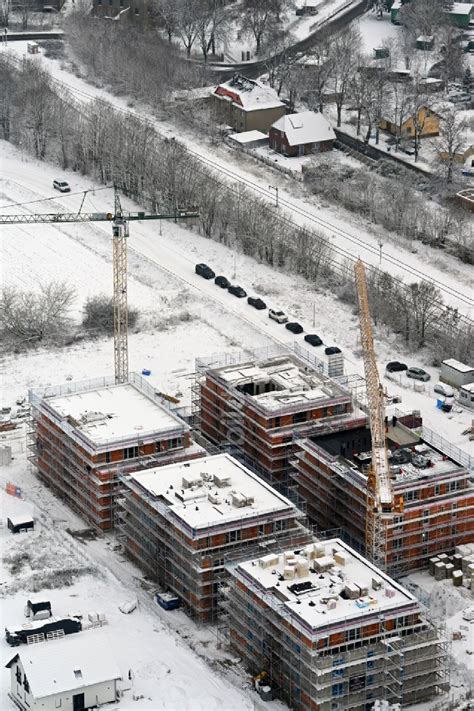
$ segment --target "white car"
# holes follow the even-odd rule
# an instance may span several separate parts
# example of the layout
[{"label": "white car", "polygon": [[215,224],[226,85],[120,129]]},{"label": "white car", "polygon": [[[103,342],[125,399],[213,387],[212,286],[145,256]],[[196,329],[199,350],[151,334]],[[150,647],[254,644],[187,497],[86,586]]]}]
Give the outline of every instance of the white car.
[{"label": "white car", "polygon": [[289,322],[288,321],[288,317],[283,311],[279,310],[269,309],[269,318],[281,324]]},{"label": "white car", "polygon": [[54,180],[53,183],[53,188],[60,191],[61,192],[70,192],[71,189],[69,185],[66,181],[58,180]]},{"label": "white car", "polygon": [[436,393],[443,395],[444,397],[451,398],[455,395],[454,391],[450,386],[445,384],[441,382],[437,382],[434,386],[433,390]]}]

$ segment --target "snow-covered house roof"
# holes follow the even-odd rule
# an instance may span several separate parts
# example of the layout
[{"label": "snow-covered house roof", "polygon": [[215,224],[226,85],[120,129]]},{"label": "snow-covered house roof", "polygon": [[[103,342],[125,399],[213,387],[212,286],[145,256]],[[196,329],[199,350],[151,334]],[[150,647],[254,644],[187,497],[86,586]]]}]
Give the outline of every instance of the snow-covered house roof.
[{"label": "snow-covered house roof", "polygon": [[232,102],[240,106],[246,111],[251,111],[274,108],[283,107],[284,103],[279,98],[275,90],[259,81],[250,79],[236,73],[231,79],[219,85],[214,92],[215,96]]},{"label": "snow-covered house roof", "polygon": [[121,672],[112,656],[110,647],[102,632],[89,631],[80,635],[74,635],[42,644],[35,644],[23,647],[6,665],[7,669],[19,659],[29,683],[32,696],[36,699],[101,683],[121,679]]},{"label": "snow-covered house roof", "polygon": [[330,140],[335,140],[336,136],[331,126],[327,120],[322,114],[311,111],[304,112],[286,115],[277,120],[271,127],[275,129],[284,132],[290,146],[301,145],[311,143],[317,143]]},{"label": "snow-covered house roof", "polygon": [[453,2],[452,6],[448,10],[449,14],[464,15],[468,15],[471,13],[474,6],[472,3]]}]

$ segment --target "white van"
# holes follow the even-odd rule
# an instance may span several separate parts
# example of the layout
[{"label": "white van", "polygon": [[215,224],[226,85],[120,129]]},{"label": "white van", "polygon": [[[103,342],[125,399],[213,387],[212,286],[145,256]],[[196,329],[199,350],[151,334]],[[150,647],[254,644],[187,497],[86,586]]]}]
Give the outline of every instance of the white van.
[{"label": "white van", "polygon": [[454,397],[455,394],[454,391],[450,386],[446,384],[441,382],[437,382],[434,386],[434,389],[433,387],[435,393],[443,395],[445,397]]}]

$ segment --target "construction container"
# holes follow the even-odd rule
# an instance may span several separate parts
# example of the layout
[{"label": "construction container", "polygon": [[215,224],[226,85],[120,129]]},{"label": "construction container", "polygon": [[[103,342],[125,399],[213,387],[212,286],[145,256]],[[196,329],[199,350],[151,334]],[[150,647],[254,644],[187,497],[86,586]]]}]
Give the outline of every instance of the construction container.
[{"label": "construction container", "polygon": [[438,562],[435,566],[435,571],[434,576],[437,581],[441,580],[446,578],[446,565],[442,562]]},{"label": "construction container", "polygon": [[462,586],[463,580],[463,576],[462,571],[456,570],[452,573],[453,586]]},{"label": "construction container", "polygon": [[6,445],[0,447],[0,466],[6,466],[10,465],[12,457],[11,456],[11,447]]},{"label": "construction container", "polygon": [[462,569],[462,555],[455,553],[452,560],[454,566],[456,570],[458,570]]},{"label": "construction container", "polygon": [[435,569],[435,565],[440,561],[438,557],[434,557],[429,560],[429,573],[432,575],[434,575]]},{"label": "construction container", "polygon": [[462,560],[461,568],[463,573],[466,574],[469,567],[473,562],[474,564],[474,556],[471,555],[466,557]]},{"label": "construction container", "polygon": [[451,578],[454,570],[454,566],[452,563],[448,563],[445,567],[446,573],[446,578]]}]

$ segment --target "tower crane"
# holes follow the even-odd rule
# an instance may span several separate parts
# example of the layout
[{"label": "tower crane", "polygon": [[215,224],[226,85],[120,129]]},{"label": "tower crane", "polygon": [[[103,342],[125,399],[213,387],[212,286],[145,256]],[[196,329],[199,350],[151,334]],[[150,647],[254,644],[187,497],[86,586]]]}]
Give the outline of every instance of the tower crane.
[{"label": "tower crane", "polygon": [[356,287],[358,296],[360,329],[367,393],[369,421],[372,443],[372,453],[367,482],[367,501],[365,534],[366,552],[374,564],[381,569],[386,569],[387,557],[387,538],[386,523],[393,513],[402,511],[402,499],[395,499],[391,482],[385,431],[385,419],[384,392],[379,378],[374,349],[365,270],[363,263],[359,258],[354,266]]},{"label": "tower crane", "polygon": [[179,209],[172,213],[159,213],[147,214],[143,212],[123,212],[118,192],[114,187],[114,213],[82,213],[81,211],[87,191],[85,191],[79,211],[75,213],[56,213],[12,215],[0,215],[0,224],[68,223],[87,222],[101,222],[106,221],[112,223],[113,267],[113,304],[114,326],[114,361],[115,383],[126,383],[128,379],[128,317],[127,294],[127,259],[129,230],[128,225],[129,221],[174,219],[174,221],[199,217],[199,212],[192,210],[183,210]]}]

